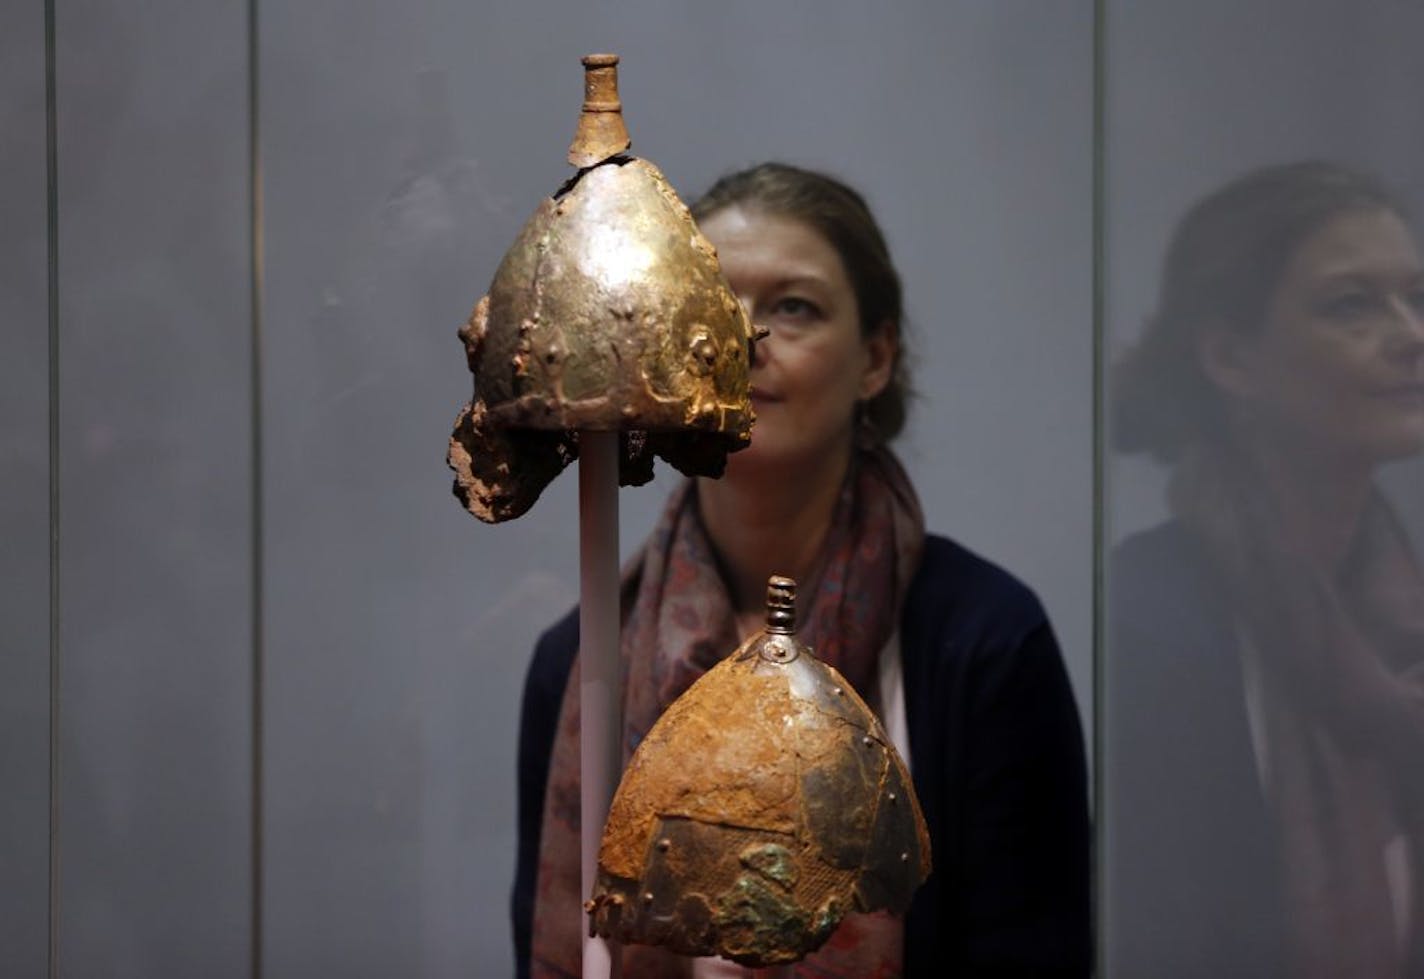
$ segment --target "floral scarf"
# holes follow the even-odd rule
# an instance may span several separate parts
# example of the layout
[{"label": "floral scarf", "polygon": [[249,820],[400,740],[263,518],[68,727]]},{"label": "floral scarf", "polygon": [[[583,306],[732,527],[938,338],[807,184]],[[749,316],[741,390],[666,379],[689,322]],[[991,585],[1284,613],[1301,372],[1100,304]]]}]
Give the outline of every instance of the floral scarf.
[{"label": "floral scarf", "polygon": [[[1373,493],[1342,566],[1330,569],[1304,553],[1281,527],[1277,513],[1246,461],[1220,452],[1200,454],[1183,462],[1173,486],[1173,507],[1202,538],[1227,589],[1260,678],[1259,715],[1265,737],[1264,794],[1274,820],[1279,851],[1288,974],[1308,979],[1342,976],[1400,977],[1424,975],[1424,863],[1424,581],[1402,528],[1382,496]],[[1392,847],[1410,860],[1402,896],[1398,859],[1392,872],[1388,855]]]}]

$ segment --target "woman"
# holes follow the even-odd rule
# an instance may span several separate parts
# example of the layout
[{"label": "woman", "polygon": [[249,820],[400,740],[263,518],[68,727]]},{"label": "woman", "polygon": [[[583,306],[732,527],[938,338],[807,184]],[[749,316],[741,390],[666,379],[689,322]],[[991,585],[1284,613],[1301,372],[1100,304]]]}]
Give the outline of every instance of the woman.
[{"label": "woman", "polygon": [[1167,254],[1158,309],[1141,342],[1117,367],[1114,438],[1120,450],[1147,452],[1172,465],[1172,521],[1125,541],[1109,566],[1113,618],[1108,672],[1115,693],[1108,717],[1109,959],[1123,975],[1424,976],[1424,875],[1424,582],[1400,524],[1373,483],[1379,466],[1424,449],[1424,265],[1399,203],[1370,178],[1330,164],[1305,163],[1267,168],[1238,179],[1197,204],[1180,223]]},{"label": "woman", "polygon": [[[1086,975],[1089,965],[1086,787],[1080,727],[1056,641],[1036,597],[1008,574],[944,538],[926,535],[914,490],[886,445],[904,424],[907,383],[900,342],[901,289],[883,237],[860,195],[830,177],[780,164],[766,164],[720,180],[692,209],[735,291],[770,335],[757,345],[750,378],[757,420],[750,447],[730,457],[724,479],[689,482],[678,489],[624,584],[625,726],[629,753],[667,705],[762,622],[767,576],[788,573],[802,584],[801,636],[881,709],[889,730],[908,730],[908,760],[932,836],[934,869],[905,920],[854,914],[804,966],[806,975],[867,976],[966,974]],[[524,697],[520,752],[520,847],[513,911],[520,975],[576,975],[583,927],[578,880],[576,686],[567,683],[578,637],[572,613],[539,640]],[[654,950],[627,948],[624,967],[634,975],[725,974]]]}]

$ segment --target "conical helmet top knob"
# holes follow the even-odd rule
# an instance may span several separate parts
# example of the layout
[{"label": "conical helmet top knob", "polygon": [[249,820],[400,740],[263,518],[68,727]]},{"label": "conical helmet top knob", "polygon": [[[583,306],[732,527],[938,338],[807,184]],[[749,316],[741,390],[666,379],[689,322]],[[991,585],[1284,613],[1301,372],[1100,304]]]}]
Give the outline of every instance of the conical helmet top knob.
[{"label": "conical helmet top knob", "polygon": [[766,631],[770,633],[790,635],[796,631],[796,583],[792,578],[781,576],[772,576],[768,583],[766,606]]},{"label": "conical helmet top knob", "polygon": [[581,58],[585,71],[585,96],[576,134],[569,148],[567,159],[570,164],[582,168],[593,166],[629,149],[631,142],[622,114],[622,105],[618,90],[617,66],[620,58],[615,54],[591,54]]}]

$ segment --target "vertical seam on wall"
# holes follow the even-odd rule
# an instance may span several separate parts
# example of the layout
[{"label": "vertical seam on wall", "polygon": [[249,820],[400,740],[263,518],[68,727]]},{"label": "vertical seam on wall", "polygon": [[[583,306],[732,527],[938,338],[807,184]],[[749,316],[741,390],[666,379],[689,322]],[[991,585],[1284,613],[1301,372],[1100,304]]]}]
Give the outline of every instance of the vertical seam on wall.
[{"label": "vertical seam on wall", "polygon": [[47,847],[48,871],[47,904],[47,974],[52,979],[58,976],[59,877],[60,733],[60,490],[59,369],[57,99],[55,0],[44,0],[46,158],[48,386],[49,630],[48,818]]},{"label": "vertical seam on wall", "polygon": [[250,338],[251,520],[250,587],[251,675],[250,952],[250,976],[259,979],[263,971],[263,936],[264,708],[264,633],[263,574],[264,556],[263,523],[262,334],[262,313],[264,292],[263,211],[259,101],[260,92],[258,0],[247,0],[248,125]]},{"label": "vertical seam on wall", "polygon": [[1106,280],[1105,257],[1106,189],[1106,0],[1094,0],[1092,50],[1092,126],[1093,130],[1092,199],[1092,415],[1093,499],[1092,503],[1093,677],[1093,757],[1094,867],[1095,976],[1106,976],[1107,923],[1105,913],[1106,822],[1105,693],[1106,682],[1105,655],[1105,549],[1106,515],[1105,428],[1105,298]]}]

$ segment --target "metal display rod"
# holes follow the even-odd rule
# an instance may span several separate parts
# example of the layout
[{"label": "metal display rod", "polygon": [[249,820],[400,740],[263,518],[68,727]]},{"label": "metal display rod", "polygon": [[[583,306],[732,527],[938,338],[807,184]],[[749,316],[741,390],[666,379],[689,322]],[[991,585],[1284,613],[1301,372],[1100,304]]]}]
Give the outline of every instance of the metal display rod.
[{"label": "metal display rod", "polygon": [[[582,431],[579,436],[580,635],[579,646],[580,696],[581,894],[588,895],[594,892],[602,830],[621,771],[620,734],[618,504],[618,432]],[[611,979],[618,975],[618,947],[599,937],[584,937],[582,972],[584,979]]]}]

